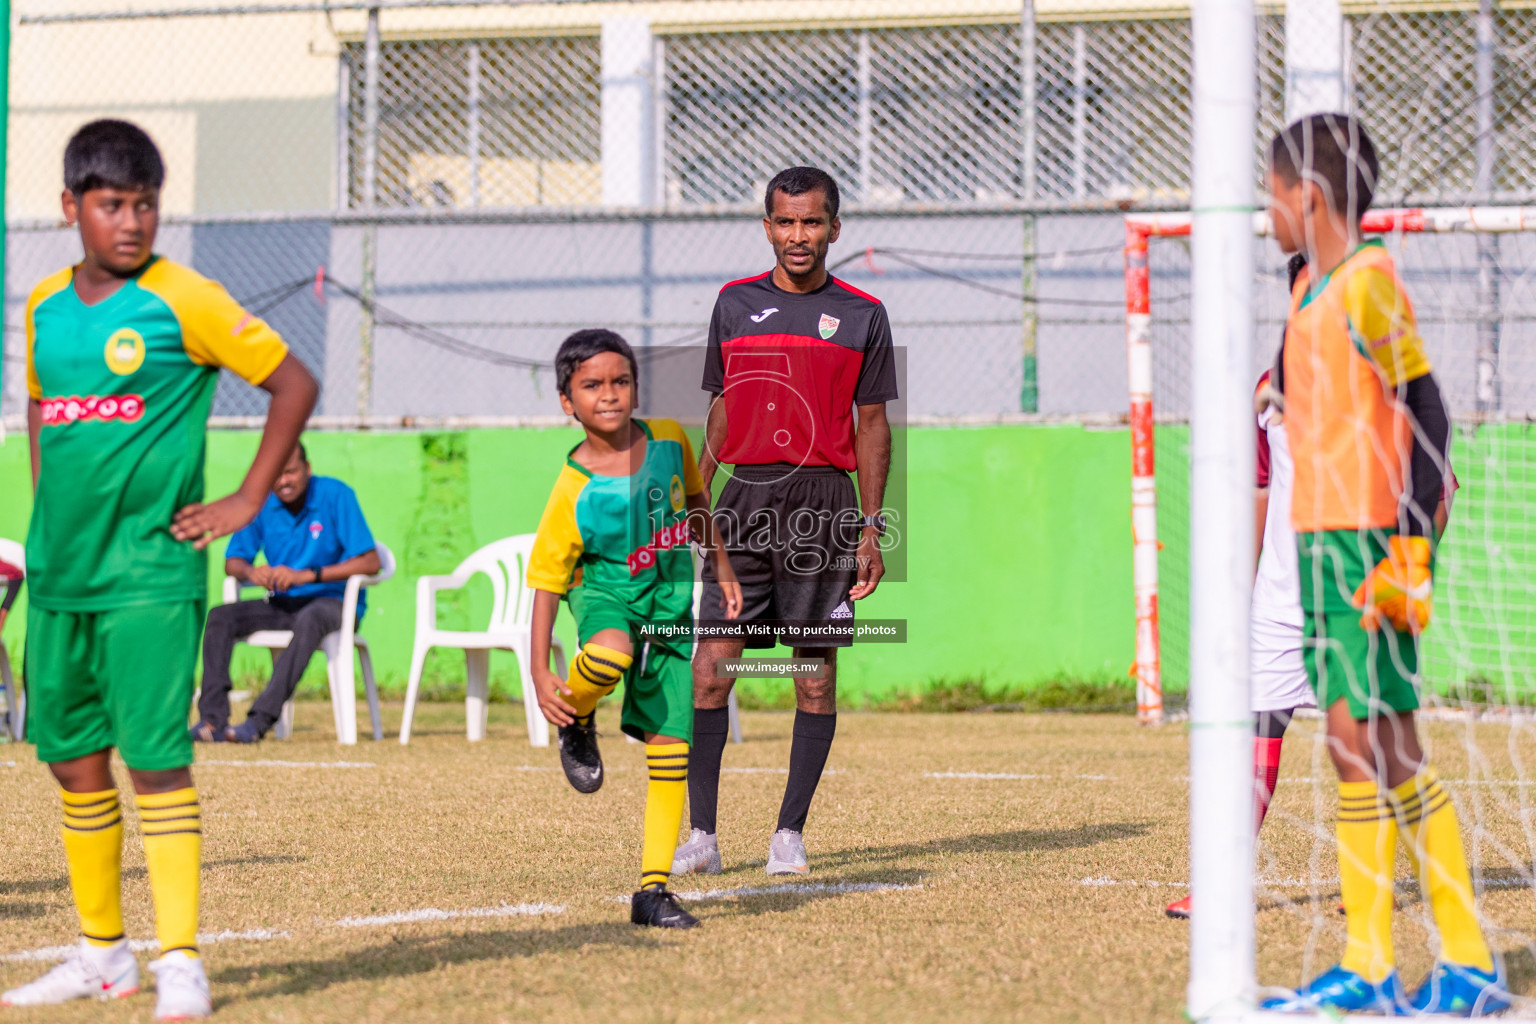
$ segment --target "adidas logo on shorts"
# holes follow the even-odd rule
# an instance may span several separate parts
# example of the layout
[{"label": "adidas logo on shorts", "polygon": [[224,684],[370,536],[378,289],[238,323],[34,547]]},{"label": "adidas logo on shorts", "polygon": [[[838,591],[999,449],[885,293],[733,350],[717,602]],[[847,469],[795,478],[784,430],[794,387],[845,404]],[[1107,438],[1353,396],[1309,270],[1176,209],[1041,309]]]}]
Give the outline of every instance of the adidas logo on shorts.
[{"label": "adidas logo on shorts", "polygon": [[832,619],[848,619],[853,617],[853,612],[847,601],[843,601],[831,612],[829,617]]}]

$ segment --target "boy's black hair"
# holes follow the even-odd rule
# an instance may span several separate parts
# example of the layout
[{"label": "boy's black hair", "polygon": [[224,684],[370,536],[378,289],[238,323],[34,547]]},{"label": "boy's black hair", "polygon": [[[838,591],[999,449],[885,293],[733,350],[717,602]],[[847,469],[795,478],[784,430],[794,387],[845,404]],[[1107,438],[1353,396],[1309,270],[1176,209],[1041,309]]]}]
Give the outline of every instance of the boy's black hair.
[{"label": "boy's black hair", "polygon": [[588,359],[605,352],[612,352],[624,356],[629,362],[632,377],[638,383],[638,365],[631,346],[622,336],[609,329],[584,329],[571,334],[562,342],[555,359],[556,383],[559,392],[569,398],[571,378],[579,366]]},{"label": "boy's black hair", "polygon": [[1270,166],[1288,185],[1307,179],[1321,186],[1332,210],[1359,218],[1370,207],[1379,179],[1379,163],[1373,143],[1363,126],[1356,118],[1347,115],[1326,113],[1312,115],[1295,121],[1275,135],[1269,147]]},{"label": "boy's black hair", "polygon": [[309,464],[309,460],[307,455],[307,451],[302,441],[298,441],[297,444],[297,449],[303,463]]},{"label": "boy's black hair", "polygon": [[156,145],[144,130],[131,122],[113,119],[99,119],[83,125],[70,139],[64,152],[64,179],[66,189],[78,198],[93,189],[112,188],[128,190],[162,188],[165,175],[164,163]]},{"label": "boy's black hair", "polygon": [[837,218],[840,206],[840,194],[837,184],[830,174],[818,168],[807,166],[795,166],[781,171],[770,181],[765,193],[765,214],[771,218],[773,214],[773,201],[775,193],[782,192],[790,196],[797,196],[819,190],[824,194],[829,220]]}]

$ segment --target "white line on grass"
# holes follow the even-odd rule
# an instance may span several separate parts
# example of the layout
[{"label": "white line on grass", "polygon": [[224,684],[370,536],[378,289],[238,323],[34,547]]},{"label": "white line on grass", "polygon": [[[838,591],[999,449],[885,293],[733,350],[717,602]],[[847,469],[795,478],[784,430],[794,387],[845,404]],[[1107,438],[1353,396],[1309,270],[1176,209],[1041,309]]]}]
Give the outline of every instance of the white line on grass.
[{"label": "white line on grass", "polygon": [[714,900],[746,896],[784,894],[831,894],[922,889],[922,884],[912,884],[865,882],[855,883],[843,882],[839,883],[788,883],[759,887],[735,888],[720,888],[691,892],[673,890],[678,899],[690,900]]},{"label": "white line on grass", "polygon": [[[1136,880],[1122,880],[1105,877],[1082,878],[1079,885],[1094,887],[1114,886],[1160,888],[1189,888],[1189,883],[1182,881]],[[1327,887],[1337,884],[1337,879],[1326,879],[1310,880],[1299,878],[1255,879],[1255,886],[1260,889]],[[1530,888],[1536,891],[1536,883],[1525,879],[1475,879],[1474,884],[1486,889],[1507,889]],[[1411,880],[1399,879],[1396,883],[1397,889],[1408,889],[1414,884]]]},{"label": "white line on grass", "polygon": [[[290,933],[265,929],[238,932],[229,930],[212,933],[199,933],[196,940],[200,946],[229,941],[272,941],[290,937]],[[31,961],[51,962],[64,960],[76,945],[46,947],[0,956],[0,961],[11,962]],[[129,941],[129,947],[136,952],[159,950],[159,940],[142,939]]]},{"label": "white line on grass", "polygon": [[1042,774],[998,773],[976,772],[952,772],[925,772],[924,777],[937,778],[999,780],[1040,780],[1060,778],[1099,781],[1113,781],[1117,777],[1100,774],[1081,774],[1058,776]]},{"label": "white line on grass", "polygon": [[255,759],[253,760],[201,760],[194,762],[193,767],[218,766],[245,767],[327,768],[375,768],[376,764],[369,762],[351,762],[345,761],[323,762],[293,761],[270,759]]},{"label": "white line on grass", "polygon": [[426,921],[439,921],[452,919],[515,916],[532,916],[564,913],[565,906],[539,902],[453,910],[429,908],[371,916],[348,917],[334,922],[334,927],[372,927]]}]

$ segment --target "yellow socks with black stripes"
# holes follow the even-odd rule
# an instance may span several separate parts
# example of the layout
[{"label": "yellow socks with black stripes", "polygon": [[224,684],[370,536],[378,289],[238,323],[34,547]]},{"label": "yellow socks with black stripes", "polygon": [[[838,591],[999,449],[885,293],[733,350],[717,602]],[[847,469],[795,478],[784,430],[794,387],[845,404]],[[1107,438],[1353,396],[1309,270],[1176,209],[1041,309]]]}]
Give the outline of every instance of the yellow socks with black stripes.
[{"label": "yellow socks with black stripes", "polygon": [[679,836],[686,794],[689,747],[688,743],[677,742],[662,744],[648,744],[646,750],[649,778],[644,820],[644,842],[642,854],[642,889],[664,886],[668,880]]},{"label": "yellow socks with black stripes", "polygon": [[1342,895],[1345,908],[1347,939],[1341,966],[1357,973],[1373,984],[1383,981],[1394,969],[1392,930],[1397,822],[1392,808],[1382,798],[1376,782],[1343,782],[1339,783],[1340,807],[1336,826]]},{"label": "yellow socks with black stripes", "polygon": [[112,789],[88,793],[73,793],[61,790],[64,818],[62,833],[72,891],[80,917],[82,934],[91,945],[107,946],[124,939],[120,891],[121,867],[122,815],[117,791]]},{"label": "yellow socks with black stripes", "polygon": [[1492,956],[1476,917],[1474,897],[1456,812],[1433,770],[1426,766],[1413,778],[1391,790],[1404,836],[1418,863],[1421,888],[1430,903],[1441,940],[1441,959],[1450,963],[1471,966],[1484,971],[1493,970]]},{"label": "yellow socks with black stripes", "polygon": [[592,714],[599,700],[613,691],[633,662],[632,656],[589,641],[572,661],[567,684],[573,692],[568,699],[579,718],[585,718]]},{"label": "yellow socks with black stripes", "polygon": [[197,956],[196,939],[200,886],[200,862],[201,844],[200,811],[196,790],[191,787],[160,794],[138,794],[137,799],[146,861],[156,914],[156,927],[162,955],[177,949]]}]

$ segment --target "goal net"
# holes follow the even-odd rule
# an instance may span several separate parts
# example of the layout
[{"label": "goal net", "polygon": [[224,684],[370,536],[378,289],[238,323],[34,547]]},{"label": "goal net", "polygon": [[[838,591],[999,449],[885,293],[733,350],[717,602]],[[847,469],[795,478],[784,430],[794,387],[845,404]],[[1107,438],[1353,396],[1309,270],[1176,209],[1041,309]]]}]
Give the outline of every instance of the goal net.
[{"label": "goal net", "polygon": [[[1385,241],[1407,289],[1452,419],[1451,467],[1459,484],[1436,560],[1434,617],[1421,645],[1421,737],[1458,810],[1486,933],[1513,976],[1517,993],[1536,968],[1536,875],[1536,519],[1536,208],[1373,210],[1365,228]],[[1139,702],[1143,721],[1158,722],[1190,682],[1191,217],[1186,214],[1128,216],[1126,258],[1127,330],[1131,412]],[[1334,835],[1336,780],[1319,719],[1309,718],[1291,725],[1274,803],[1259,839],[1255,869],[1257,974],[1260,985],[1295,987],[1336,962],[1344,936]],[[1254,219],[1253,375],[1274,365],[1289,302],[1285,261],[1262,214]],[[1428,970],[1436,948],[1431,919],[1406,860],[1399,857],[1397,935],[1400,971],[1410,984]],[[1515,1012],[1536,1017],[1536,1003],[1522,1000]]]}]

